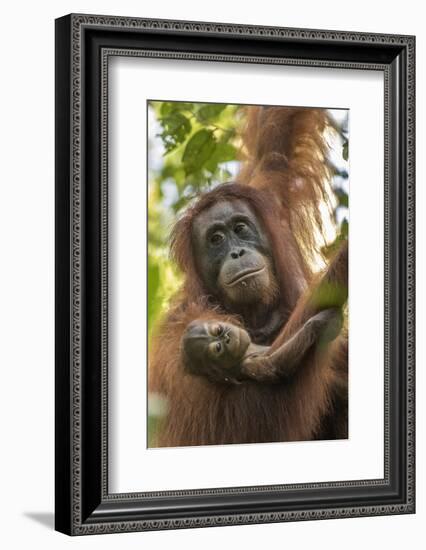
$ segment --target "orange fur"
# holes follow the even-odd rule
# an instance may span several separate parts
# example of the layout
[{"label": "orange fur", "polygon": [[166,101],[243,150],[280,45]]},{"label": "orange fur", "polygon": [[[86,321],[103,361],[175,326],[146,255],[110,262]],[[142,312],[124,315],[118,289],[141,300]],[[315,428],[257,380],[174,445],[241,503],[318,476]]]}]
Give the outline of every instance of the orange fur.
[{"label": "orange fur", "polygon": [[290,230],[297,240],[303,254],[310,262],[314,253],[318,252],[315,237],[317,231],[323,233],[324,214],[320,209],[320,204],[324,204],[330,208],[330,187],[329,183],[332,171],[327,158],[328,147],[324,135],[326,129],[332,128],[332,123],[325,109],[281,107],[276,108],[248,107],[246,111],[246,124],[242,136],[244,145],[245,161],[236,181],[247,184],[259,190],[268,190],[274,197],[281,211],[280,217],[288,223]]}]

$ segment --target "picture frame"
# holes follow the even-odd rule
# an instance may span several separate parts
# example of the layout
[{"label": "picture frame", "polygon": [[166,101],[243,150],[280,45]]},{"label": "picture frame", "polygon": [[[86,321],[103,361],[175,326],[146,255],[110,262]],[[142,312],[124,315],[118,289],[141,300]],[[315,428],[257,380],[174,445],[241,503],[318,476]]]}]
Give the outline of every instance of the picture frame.
[{"label": "picture frame", "polygon": [[[415,134],[415,40],[412,36],[146,19],[111,16],[72,14],[56,20],[56,135],[55,179],[56,183],[56,248],[55,473],[55,529],[69,535],[78,535],[198,527],[415,513],[415,433],[414,282]],[[384,478],[324,482],[165,491],[110,493],[108,487],[108,226],[108,61],[111,56],[132,56],[137,52],[148,59],[187,59],[213,63],[223,61],[232,63],[294,65],[301,67],[330,67],[342,70],[374,70],[384,74],[384,323]]]}]

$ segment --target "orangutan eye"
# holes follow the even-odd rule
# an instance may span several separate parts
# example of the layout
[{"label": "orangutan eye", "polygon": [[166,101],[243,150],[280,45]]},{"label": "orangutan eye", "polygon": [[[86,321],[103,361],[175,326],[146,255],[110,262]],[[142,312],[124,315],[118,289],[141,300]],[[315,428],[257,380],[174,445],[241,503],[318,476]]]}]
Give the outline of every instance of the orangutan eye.
[{"label": "orangutan eye", "polygon": [[222,243],[224,239],[224,235],[222,233],[218,232],[217,232],[213,234],[210,239],[211,244],[215,245],[215,246],[220,244]]},{"label": "orangutan eye", "polygon": [[219,342],[212,342],[209,346],[209,352],[211,357],[216,357],[222,354],[223,348],[222,344]]},{"label": "orangutan eye", "polygon": [[212,334],[216,336],[220,336],[223,332],[223,327],[220,325],[218,324],[214,326],[211,332],[212,332]]},{"label": "orangutan eye", "polygon": [[242,223],[238,223],[234,228],[234,232],[237,234],[241,233],[242,232],[246,229],[246,224]]}]

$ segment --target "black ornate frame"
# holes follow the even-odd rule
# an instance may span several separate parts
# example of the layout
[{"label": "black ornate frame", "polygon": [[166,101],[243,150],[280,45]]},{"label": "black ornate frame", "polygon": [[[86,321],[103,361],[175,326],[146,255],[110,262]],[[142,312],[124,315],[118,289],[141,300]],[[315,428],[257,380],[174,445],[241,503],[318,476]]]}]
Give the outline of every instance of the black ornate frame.
[{"label": "black ornate frame", "polygon": [[[345,32],[83,15],[70,15],[56,20],[56,460],[56,530],[73,535],[345,517],[413,513],[415,509],[414,412],[414,232],[415,37],[409,36],[351,33]],[[147,493],[109,494],[107,475],[107,223],[107,123],[108,119],[107,86],[108,58],[114,55],[197,60],[329,67],[383,71],[385,81],[385,197],[385,410],[384,479],[373,480]]]}]

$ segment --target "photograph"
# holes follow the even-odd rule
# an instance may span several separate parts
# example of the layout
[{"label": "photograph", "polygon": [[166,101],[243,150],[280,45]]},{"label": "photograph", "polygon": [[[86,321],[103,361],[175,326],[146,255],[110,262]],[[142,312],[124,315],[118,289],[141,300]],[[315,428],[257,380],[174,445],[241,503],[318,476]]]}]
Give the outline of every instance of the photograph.
[{"label": "photograph", "polygon": [[303,106],[253,105],[147,100],[148,309],[148,448],[349,439],[350,435],[348,412],[348,357],[349,335],[348,279],[350,109]]}]

